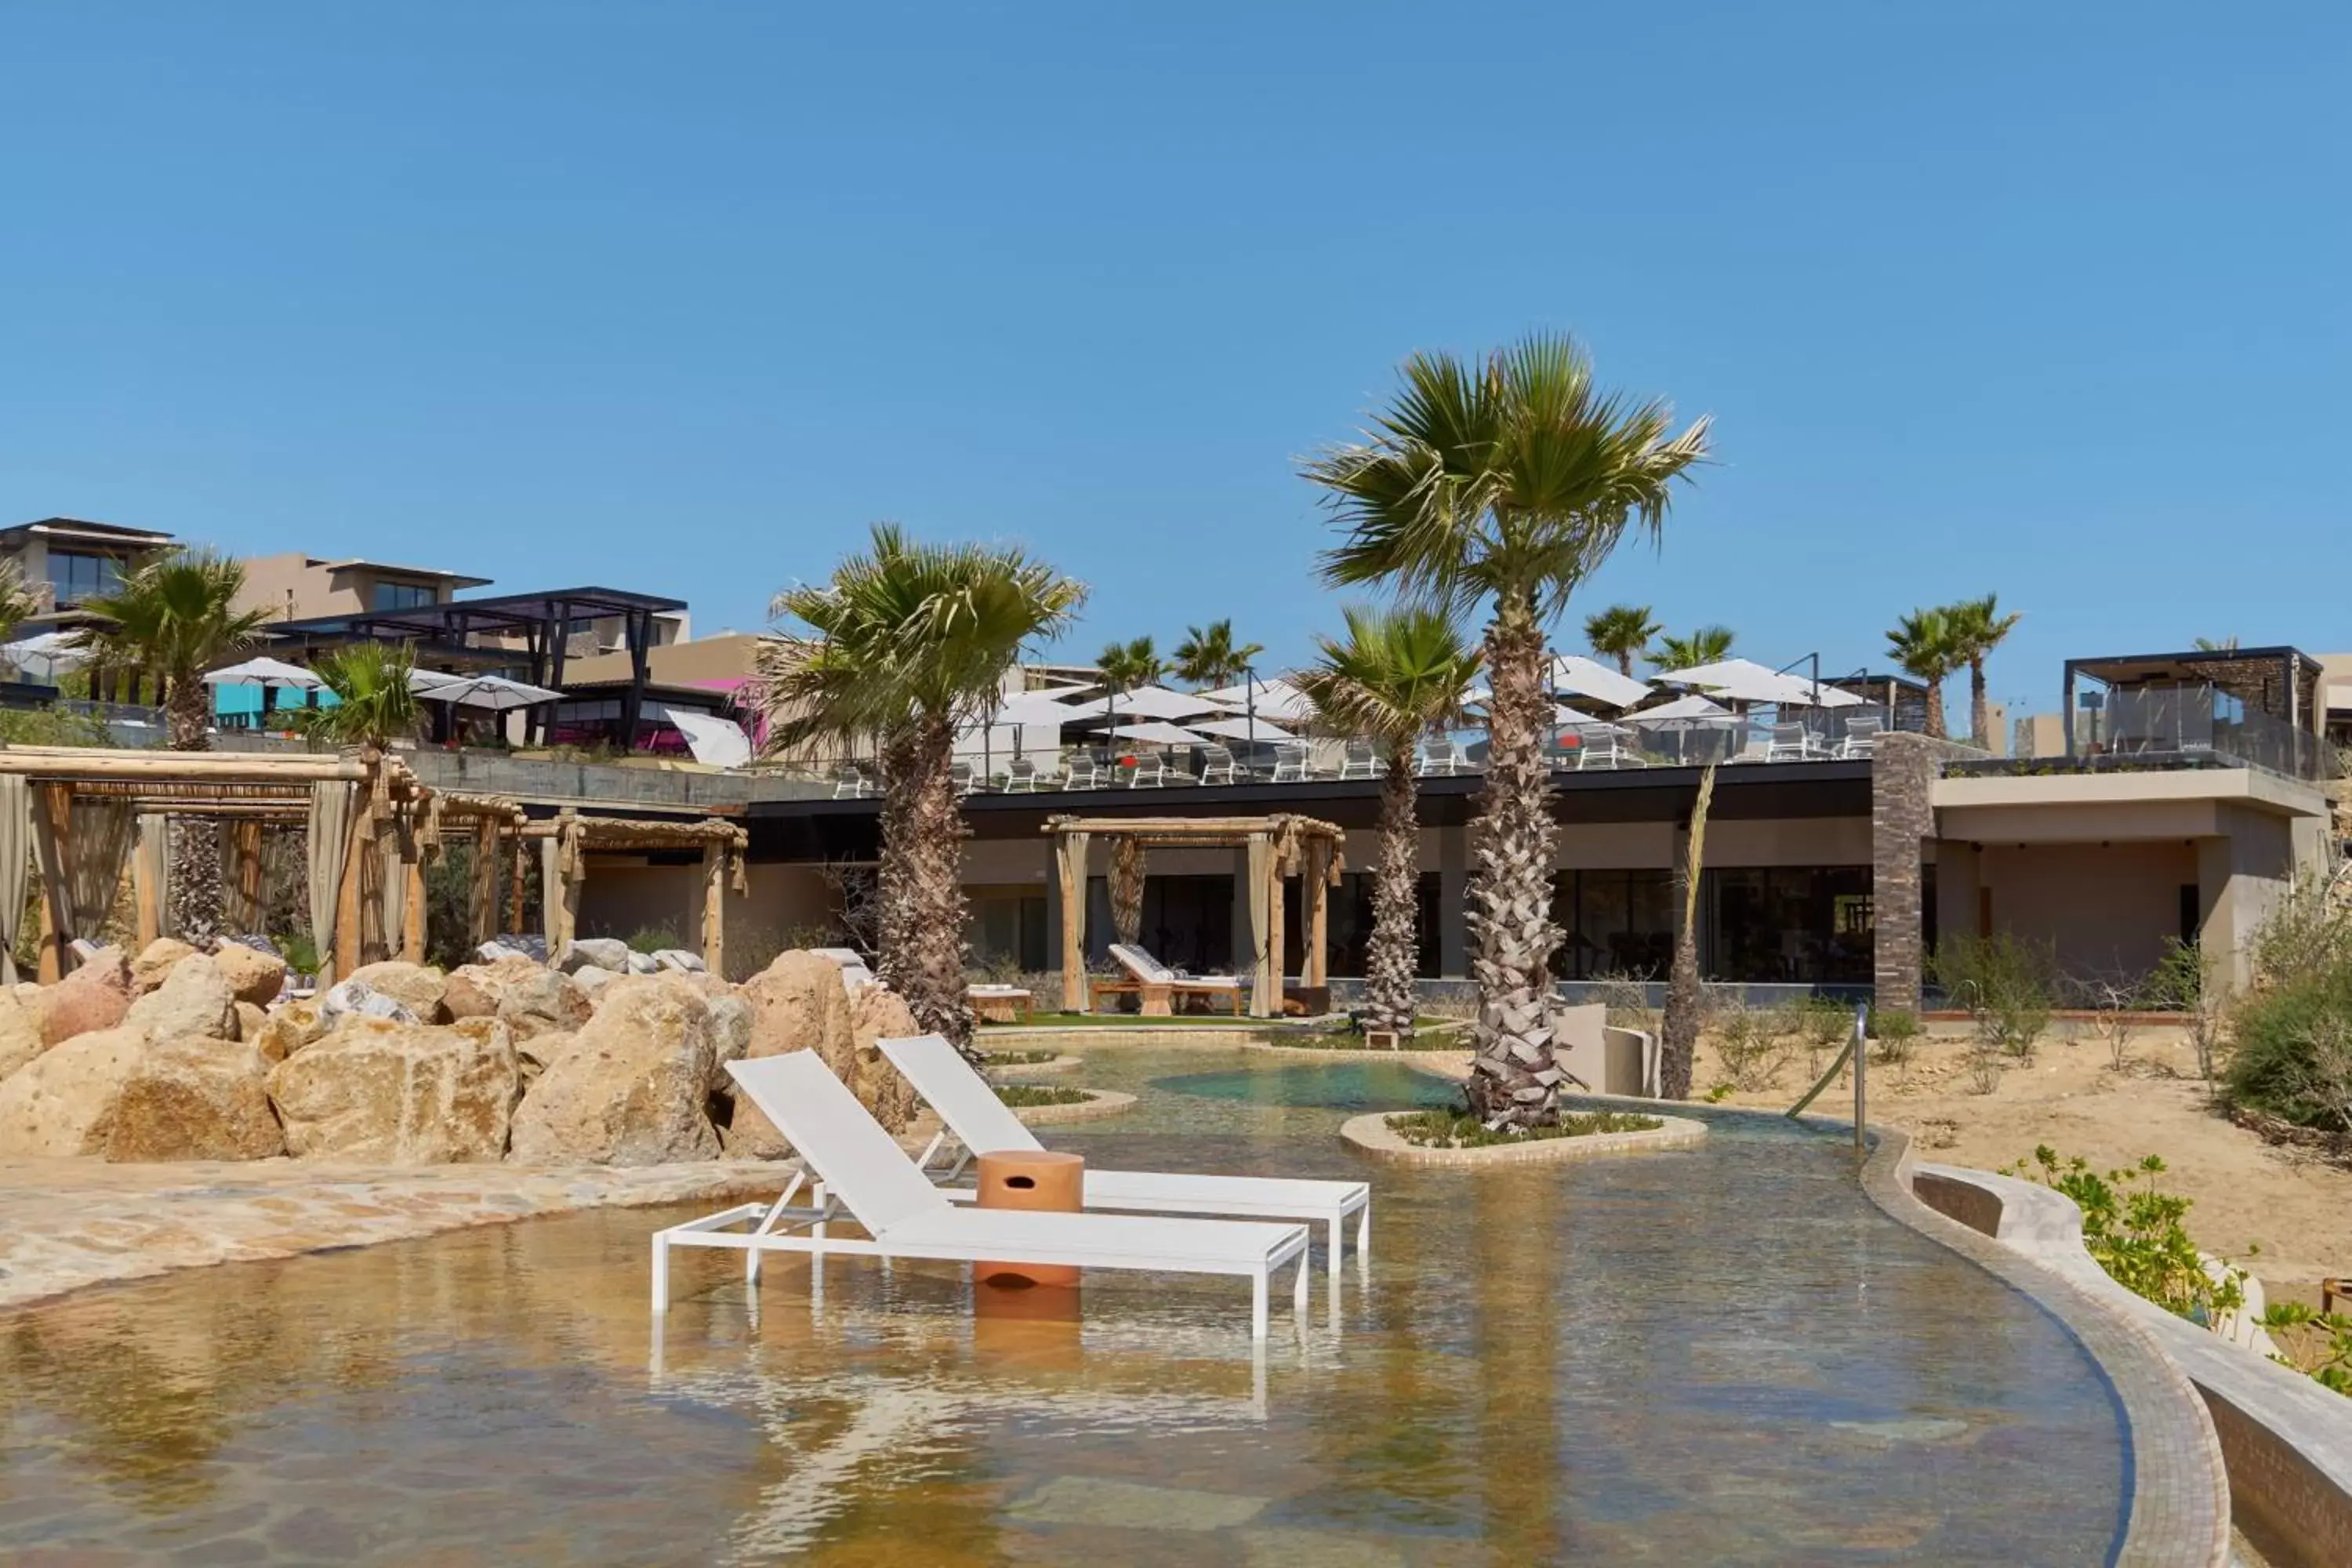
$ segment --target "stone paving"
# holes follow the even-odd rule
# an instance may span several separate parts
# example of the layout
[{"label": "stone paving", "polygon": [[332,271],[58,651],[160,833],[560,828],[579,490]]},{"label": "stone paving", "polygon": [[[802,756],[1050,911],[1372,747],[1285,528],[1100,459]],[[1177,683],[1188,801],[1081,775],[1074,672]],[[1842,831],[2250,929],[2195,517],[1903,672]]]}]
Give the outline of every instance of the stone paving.
[{"label": "stone paving", "polygon": [[285,1257],[601,1206],[733,1200],[775,1192],[793,1168],[785,1163],[736,1161],[619,1168],[487,1164],[385,1168],[279,1159],[253,1162],[114,1164],[93,1159],[0,1160],[0,1310],[94,1285],[142,1278],[184,1268]]}]

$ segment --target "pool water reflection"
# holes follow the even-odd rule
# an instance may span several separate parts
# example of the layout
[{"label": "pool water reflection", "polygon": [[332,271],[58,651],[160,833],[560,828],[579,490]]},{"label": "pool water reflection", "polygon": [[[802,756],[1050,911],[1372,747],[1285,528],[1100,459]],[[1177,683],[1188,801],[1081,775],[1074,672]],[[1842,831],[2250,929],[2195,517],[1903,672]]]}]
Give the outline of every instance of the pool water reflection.
[{"label": "pool water reflection", "polygon": [[[2108,1387],[2076,1343],[2027,1300],[1871,1209],[1836,1139],[1728,1122],[1699,1151],[1472,1176],[1360,1164],[1333,1135],[1361,1098],[1441,1093],[1381,1062],[1273,1069],[1236,1051],[1104,1051],[1071,1079],[1143,1095],[1132,1115],[1047,1133],[1100,1165],[1370,1176],[1377,1190],[1370,1279],[1348,1267],[1333,1305],[1319,1274],[1303,1336],[1282,1315],[1264,1362],[1253,1357],[1234,1282],[1128,1276],[1090,1282],[1075,1322],[976,1312],[957,1269],[835,1261],[815,1306],[805,1265],[775,1258],[756,1297],[719,1256],[675,1264],[677,1300],[656,1342],[644,1307],[646,1236],[670,1211],[600,1212],[316,1258],[184,1273],[0,1321],[0,1556],[108,1547],[144,1562],[974,1563],[2095,1563],[2116,1536],[2127,1460]],[[1305,1104],[1314,1082],[1345,1105]]]}]

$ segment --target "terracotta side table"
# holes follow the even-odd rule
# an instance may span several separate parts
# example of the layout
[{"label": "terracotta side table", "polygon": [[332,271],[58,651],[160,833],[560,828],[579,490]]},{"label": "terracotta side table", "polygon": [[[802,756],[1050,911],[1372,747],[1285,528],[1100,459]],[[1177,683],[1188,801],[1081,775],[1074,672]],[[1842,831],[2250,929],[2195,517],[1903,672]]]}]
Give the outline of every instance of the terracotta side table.
[{"label": "terracotta side table", "polygon": [[[978,1188],[977,1207],[1075,1213],[1083,1209],[1084,1159],[1078,1154],[1051,1151],[1002,1151],[977,1154]],[[1076,1267],[983,1261],[974,1265],[974,1279],[1031,1285],[1073,1286],[1078,1282],[1079,1271]]]}]

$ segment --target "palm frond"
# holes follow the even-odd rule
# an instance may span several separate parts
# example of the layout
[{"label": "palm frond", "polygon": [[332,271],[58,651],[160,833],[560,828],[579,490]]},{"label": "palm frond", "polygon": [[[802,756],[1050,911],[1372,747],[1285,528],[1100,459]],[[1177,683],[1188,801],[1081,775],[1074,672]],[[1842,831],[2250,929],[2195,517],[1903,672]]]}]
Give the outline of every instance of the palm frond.
[{"label": "palm frond", "polygon": [[1295,679],[1328,728],[1399,745],[1458,719],[1465,692],[1481,668],[1482,653],[1466,644],[1456,624],[1440,612],[1418,605],[1382,609],[1350,605],[1343,608],[1344,637],[1318,637],[1318,663]]}]

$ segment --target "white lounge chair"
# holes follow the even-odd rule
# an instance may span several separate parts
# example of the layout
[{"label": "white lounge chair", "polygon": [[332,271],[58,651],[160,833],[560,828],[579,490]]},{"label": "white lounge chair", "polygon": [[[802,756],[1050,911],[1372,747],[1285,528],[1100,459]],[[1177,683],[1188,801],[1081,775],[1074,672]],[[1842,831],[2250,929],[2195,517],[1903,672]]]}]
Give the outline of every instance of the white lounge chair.
[{"label": "white lounge chair", "polygon": [[[1089,1166],[1083,1174],[1083,1195],[1087,1209],[1309,1221],[1328,1226],[1328,1267],[1336,1270],[1343,1256],[1345,1218],[1359,1215],[1357,1243],[1360,1263],[1368,1251],[1370,1239],[1370,1190],[1368,1183],[1105,1170]],[[940,1117],[945,1127],[916,1163],[940,1180],[952,1180],[975,1152],[1038,1150],[1044,1147],[979,1073],[940,1035],[877,1039],[878,1047]],[[930,1173],[931,1163],[951,1141],[962,1149],[947,1169]],[[947,1196],[966,1203],[977,1195],[969,1190],[949,1188]]]},{"label": "white lounge chair", "polygon": [[1090,750],[1079,749],[1070,754],[1065,779],[1065,787],[1076,790],[1089,790],[1102,788],[1105,784],[1100,759]]},{"label": "white lounge chair", "polygon": [[1309,748],[1307,743],[1299,742],[1276,742],[1274,749],[1275,760],[1270,783],[1307,782],[1309,770]]},{"label": "white lounge chair", "polygon": [[1601,723],[1589,723],[1575,728],[1579,742],[1576,768],[1580,772],[1596,765],[1604,765],[1612,769],[1628,766],[1645,767],[1648,763],[1633,744],[1633,738],[1629,731],[1615,725]]},{"label": "white lounge chair", "polygon": [[1836,754],[1843,759],[1865,759],[1873,756],[1876,739],[1883,731],[1883,721],[1877,714],[1856,714],[1846,719],[1844,733]]},{"label": "white lounge chair", "polygon": [[1167,782],[1167,772],[1163,754],[1158,752],[1139,752],[1133,754],[1133,765],[1128,772],[1126,782],[1128,787],[1160,787]]},{"label": "white lounge chair", "polygon": [[1034,793],[1054,782],[1051,776],[1043,773],[1034,761],[1026,757],[1017,757],[1011,760],[1002,779],[1001,787],[1004,793]]},{"label": "white lounge chair", "polygon": [[1386,770],[1371,742],[1364,740],[1349,740],[1344,742],[1343,755],[1339,775],[1341,780],[1377,778]]},{"label": "white lounge chair", "polygon": [[968,761],[959,760],[951,763],[950,771],[951,785],[958,795],[970,795],[980,790],[983,782],[977,768]]},{"label": "white lounge chair", "polygon": [[835,769],[834,798],[868,798],[877,793],[873,778],[861,763],[846,760]]},{"label": "white lounge chair", "polygon": [[1107,950],[1131,977],[1126,982],[1098,979],[1092,983],[1090,1003],[1101,994],[1132,992],[1138,994],[1139,1012],[1150,1016],[1171,1016],[1176,999],[1188,995],[1225,1002],[1234,1016],[1240,1016],[1245,996],[1240,979],[1231,975],[1192,976],[1172,969],[1139,946],[1114,942]]},{"label": "white lounge chair", "polygon": [[1801,722],[1786,722],[1770,725],[1765,761],[1769,762],[1822,760],[1829,755],[1826,749],[1810,729]]},{"label": "white lounge chair", "polygon": [[1238,775],[1235,760],[1230,748],[1213,744],[1201,748],[1202,769],[1198,782],[1203,784],[1230,784],[1237,782]]},{"label": "white lounge chair", "polygon": [[[745,1252],[747,1280],[756,1283],[763,1252],[806,1253],[816,1268],[829,1253],[963,1262],[989,1259],[1067,1267],[1236,1276],[1251,1281],[1253,1339],[1267,1337],[1269,1279],[1284,1264],[1297,1261],[1293,1308],[1303,1314],[1307,1307],[1308,1232],[1306,1226],[1251,1221],[986,1209],[954,1205],[924,1174],[811,1050],[727,1063],[735,1083],[785,1136],[805,1165],[772,1205],[747,1204],[656,1232],[652,1238],[652,1306],[656,1313],[667,1310],[668,1251],[673,1247],[713,1247]],[[868,1240],[828,1236],[836,1204],[867,1233]],[[811,1171],[815,1177],[812,1205],[791,1205]],[[804,1236],[778,1229],[786,1223],[808,1227]]]},{"label": "white lounge chair", "polygon": [[1450,737],[1429,737],[1419,742],[1415,771],[1418,776],[1453,776],[1471,770],[1459,744]]}]

